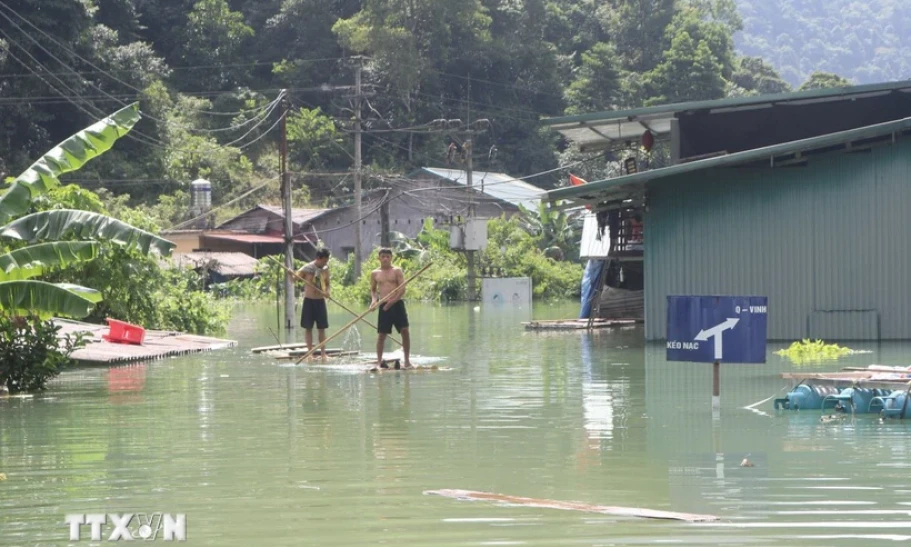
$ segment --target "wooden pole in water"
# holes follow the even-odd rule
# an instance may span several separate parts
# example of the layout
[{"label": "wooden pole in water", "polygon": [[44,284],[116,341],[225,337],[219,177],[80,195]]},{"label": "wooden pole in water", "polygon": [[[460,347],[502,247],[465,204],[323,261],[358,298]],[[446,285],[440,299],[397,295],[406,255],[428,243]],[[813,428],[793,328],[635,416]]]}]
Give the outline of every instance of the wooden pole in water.
[{"label": "wooden pole in water", "polygon": [[298,359],[296,363],[300,363],[312,355],[317,350],[321,348],[331,340],[339,335],[352,325],[359,321],[369,313],[381,305],[393,295],[405,287],[408,283],[428,269],[433,263],[429,263],[407,279],[400,285],[381,299],[374,305],[370,306],[365,312],[354,319],[334,334],[322,342],[315,346],[305,355]]},{"label": "wooden pole in water", "polygon": [[[298,279],[325,296],[330,301],[353,315],[357,316],[358,314],[352,310],[325,293],[321,289],[311,282],[303,278],[298,277],[296,272],[290,272]],[[366,319],[362,319],[362,321],[373,329],[378,331],[378,327]],[[402,346],[402,342],[390,335],[388,337],[394,342]],[[283,263],[281,267],[285,267]],[[279,261],[275,259],[277,263]]]},{"label": "wooden pole in water", "polygon": [[713,364],[713,396],[712,401],[713,417],[717,418],[720,411],[720,362],[716,359]]}]

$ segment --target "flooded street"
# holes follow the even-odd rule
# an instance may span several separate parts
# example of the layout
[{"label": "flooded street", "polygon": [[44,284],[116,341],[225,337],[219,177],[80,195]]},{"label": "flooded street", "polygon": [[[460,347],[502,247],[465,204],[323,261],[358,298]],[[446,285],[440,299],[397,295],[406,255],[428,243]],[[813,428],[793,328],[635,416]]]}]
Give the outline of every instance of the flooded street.
[{"label": "flooded street", "polygon": [[[187,544],[228,546],[357,545],[462,546],[471,545],[588,546],[669,543],[680,545],[871,545],[911,539],[911,425],[867,415],[823,424],[817,411],[774,411],[770,400],[752,410],[743,408],[773,396],[783,397],[789,384],[777,374],[797,368],[771,353],[783,344],[770,345],[766,365],[721,365],[721,420],[712,420],[711,365],[666,362],[664,345],[644,345],[641,328],[594,332],[527,332],[522,320],[575,317],[577,304],[541,305],[531,312],[409,303],[415,360],[452,369],[435,372],[390,372],[377,376],[350,369],[295,366],[249,349],[275,344],[275,307],[254,305],[238,308],[226,337],[239,341],[237,348],[118,368],[82,368],[64,373],[36,397],[0,400],[0,493],[0,546],[69,545],[65,515],[92,513],[183,513],[187,520]],[[439,489],[467,489],[517,496],[718,515],[718,523],[685,523],[452,499],[423,493]],[[870,364],[911,365],[911,345],[884,343],[856,348],[873,351],[813,369],[822,371]],[[372,353],[375,339],[366,327],[343,343]],[[330,334],[351,318],[330,307]],[[81,544],[90,544],[88,526],[83,526]],[[756,467],[739,467],[745,457]]]}]

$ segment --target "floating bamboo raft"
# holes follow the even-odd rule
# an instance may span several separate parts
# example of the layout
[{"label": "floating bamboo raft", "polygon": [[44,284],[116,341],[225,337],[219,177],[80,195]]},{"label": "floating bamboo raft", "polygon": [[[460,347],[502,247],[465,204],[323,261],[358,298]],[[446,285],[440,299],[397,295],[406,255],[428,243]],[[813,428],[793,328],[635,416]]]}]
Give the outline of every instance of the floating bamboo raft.
[{"label": "floating bamboo raft", "polygon": [[116,364],[160,359],[168,357],[227,348],[237,346],[237,341],[188,334],[172,331],[162,331],[146,330],[143,344],[139,345],[109,342],[101,337],[109,332],[109,326],[81,322],[66,319],[54,318],[52,322],[61,327],[58,333],[59,338],[79,332],[85,333],[85,346],[72,352],[71,358],[83,364]]},{"label": "floating bamboo raft", "polygon": [[574,330],[597,329],[628,327],[643,323],[643,320],[633,319],[605,319],[597,318],[591,321],[587,319],[542,320],[521,323],[529,330]]},{"label": "floating bamboo raft", "polygon": [[570,510],[629,517],[678,520],[689,522],[704,522],[721,520],[716,516],[712,515],[683,513],[639,508],[595,505],[577,502],[569,502],[545,499],[530,498],[476,491],[454,489],[427,490],[423,494],[438,495],[461,500],[480,501],[493,501],[505,504],[539,508]]},{"label": "floating bamboo raft", "polygon": [[[260,354],[264,353],[276,356],[279,359],[293,357],[299,357],[308,353],[307,347],[307,343],[290,343],[287,344],[257,347],[251,349],[251,353]],[[318,357],[324,353],[328,357],[337,357],[358,355],[360,351],[354,350],[345,350],[338,348],[320,348],[314,351],[313,356]]]}]

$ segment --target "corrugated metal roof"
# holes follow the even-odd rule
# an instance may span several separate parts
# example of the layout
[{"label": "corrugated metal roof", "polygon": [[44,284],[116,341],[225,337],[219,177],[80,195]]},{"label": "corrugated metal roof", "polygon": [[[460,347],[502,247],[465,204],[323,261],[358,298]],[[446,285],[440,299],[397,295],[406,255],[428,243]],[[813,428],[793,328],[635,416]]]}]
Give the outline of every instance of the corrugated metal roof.
[{"label": "corrugated metal roof", "polygon": [[641,191],[647,182],[682,174],[713,168],[739,165],[769,159],[772,167],[780,156],[797,156],[803,153],[894,134],[908,132],[911,128],[911,118],[903,119],[791,142],[700,160],[679,164],[669,167],[588,183],[584,185],[560,188],[546,192],[546,201],[567,200],[577,205],[594,203],[610,199],[625,199],[633,191]]},{"label": "corrugated metal roof", "polygon": [[244,253],[232,252],[190,252],[188,253],[177,253],[173,254],[173,260],[176,265],[196,268],[205,267],[224,276],[251,276],[255,274],[255,268],[258,260]]},{"label": "corrugated metal roof", "polygon": [[[219,232],[217,233],[209,232],[202,235],[203,238],[210,238],[231,241],[246,243],[283,243],[285,238],[281,235],[261,234],[250,234],[239,232]],[[303,237],[299,236],[294,238],[295,242],[305,243],[312,242],[310,238],[305,236]]]},{"label": "corrugated metal roof", "polygon": [[[292,222],[299,224],[310,222],[331,211],[331,209],[314,209],[292,208],[291,212]],[[284,207],[260,204],[258,207],[268,211],[280,217],[284,218]]]},{"label": "corrugated metal roof", "polygon": [[[535,210],[546,191],[526,182],[522,181],[503,173],[480,171],[472,171],[472,186],[487,195],[511,203]],[[467,171],[461,170],[423,167],[420,171],[467,187]]]},{"label": "corrugated metal roof", "polygon": [[[262,210],[274,215],[279,219],[284,218],[284,211],[282,206],[278,206],[259,204],[257,206],[221,223],[215,229],[220,229],[226,226],[238,223],[239,219],[244,219],[240,221],[249,225],[243,227],[250,231],[259,231],[264,230],[269,221],[268,219],[261,219],[254,221],[249,218],[251,214],[257,211]],[[332,209],[314,209],[292,208],[292,222],[300,227],[332,211]],[[232,230],[238,227],[232,226]]]},{"label": "corrugated metal roof", "polygon": [[911,92],[911,80],[885,83],[835,88],[818,89],[789,93],[686,102],[620,111],[609,111],[545,119],[543,123],[551,127],[584,149],[592,149],[619,140],[638,139],[647,129],[660,136],[670,133],[671,121],[682,112],[707,111],[714,113],[763,108],[773,105],[784,104],[799,105],[876,96],[896,92]]}]

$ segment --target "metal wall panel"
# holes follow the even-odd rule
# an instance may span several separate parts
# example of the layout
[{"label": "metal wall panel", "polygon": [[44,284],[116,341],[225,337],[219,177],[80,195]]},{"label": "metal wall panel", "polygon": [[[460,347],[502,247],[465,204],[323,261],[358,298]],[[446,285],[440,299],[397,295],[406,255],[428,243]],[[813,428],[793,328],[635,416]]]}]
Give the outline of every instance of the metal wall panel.
[{"label": "metal wall panel", "polygon": [[809,338],[827,340],[875,340],[879,338],[879,314],[875,311],[815,311],[810,314],[808,325]]},{"label": "metal wall panel", "polygon": [[[879,335],[884,339],[911,339],[911,251],[911,176],[911,141],[866,152],[813,158],[808,166],[767,169],[721,169],[669,178],[649,186],[645,228],[646,337],[652,341],[666,338],[666,296],[678,294],[756,295],[769,297],[769,339],[790,340],[808,337],[811,314],[820,311],[875,311],[880,319]],[[875,336],[865,325],[856,336]]]}]

